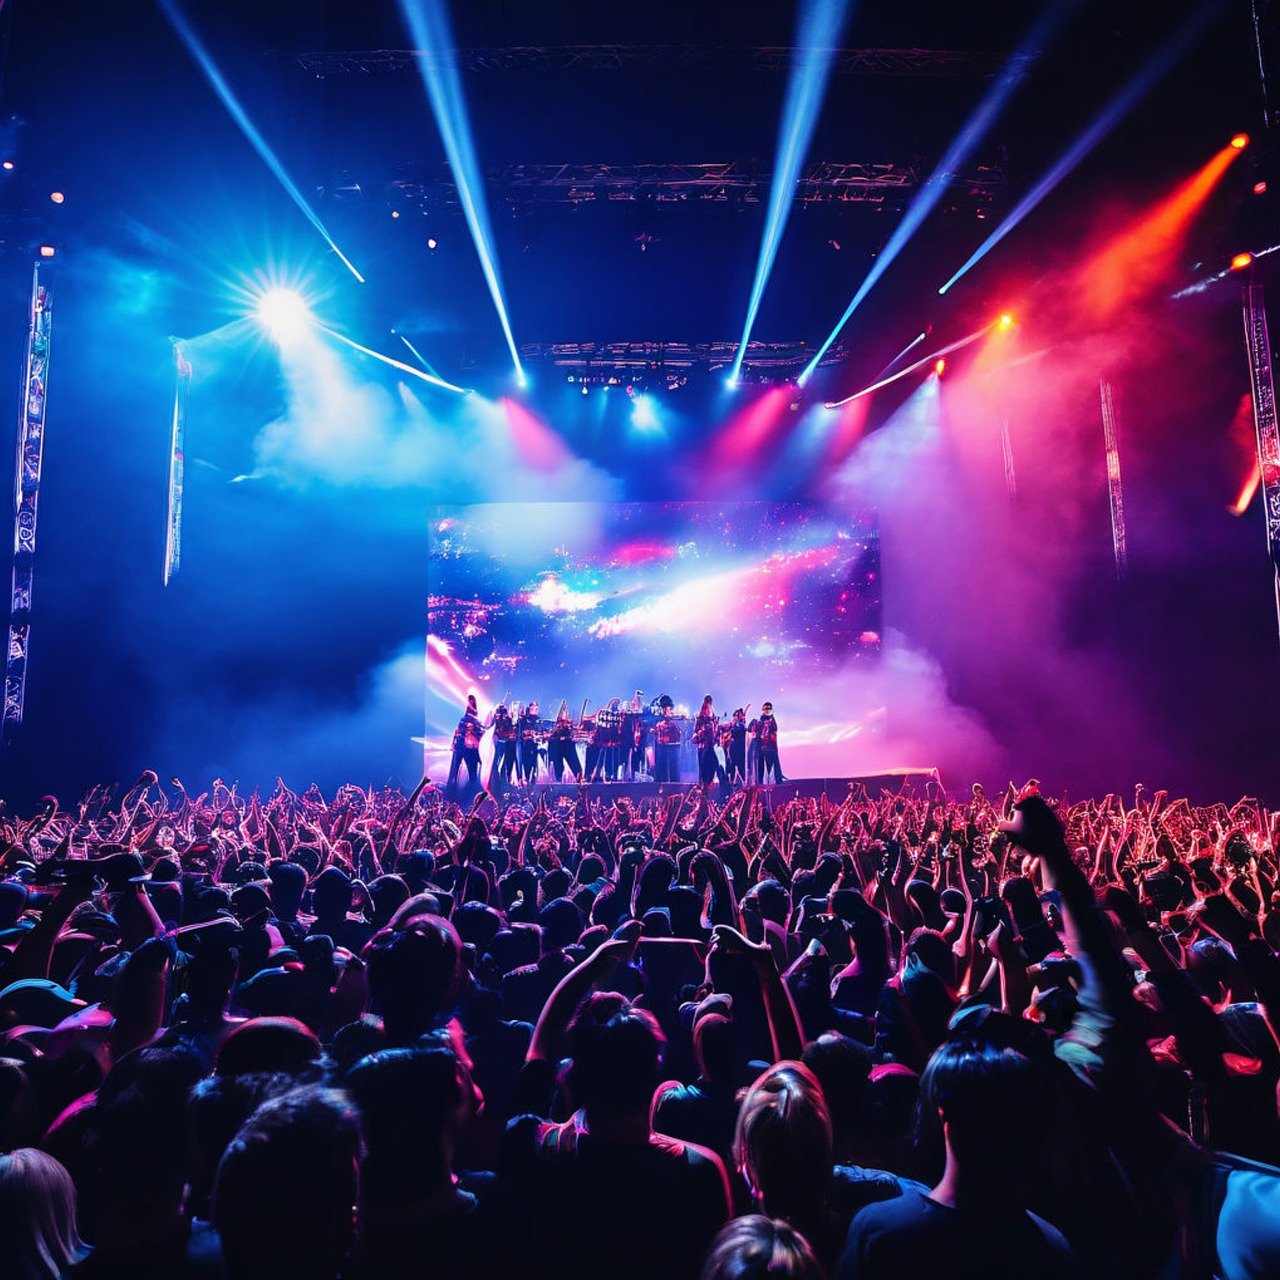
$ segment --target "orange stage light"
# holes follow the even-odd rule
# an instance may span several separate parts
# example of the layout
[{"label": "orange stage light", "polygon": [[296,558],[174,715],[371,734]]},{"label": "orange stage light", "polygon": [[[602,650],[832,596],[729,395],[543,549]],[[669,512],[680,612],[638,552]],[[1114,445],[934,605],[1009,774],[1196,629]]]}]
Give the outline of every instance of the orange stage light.
[{"label": "orange stage light", "polygon": [[1243,150],[1249,143],[1250,139],[1248,134],[1242,132],[1233,136],[1230,142],[1230,146],[1237,150]]},{"label": "orange stage light", "polygon": [[934,368],[935,374],[940,377],[944,372],[946,368],[946,359],[941,358],[936,361]]},{"label": "orange stage light", "polygon": [[1240,516],[1244,514],[1258,490],[1261,482],[1261,472],[1255,460],[1252,471],[1242,487],[1236,500],[1229,509],[1235,515]]},{"label": "orange stage light", "polygon": [[1232,270],[1241,270],[1250,266],[1253,261],[1253,255],[1248,252],[1243,252],[1234,256],[1231,260],[1230,266]]},{"label": "orange stage light", "polygon": [[1099,318],[1107,319],[1161,285],[1176,262],[1191,225],[1229,167],[1240,154],[1240,148],[1229,144],[1144,214],[1137,217],[1087,262],[1080,275],[1080,290],[1085,306]]},{"label": "orange stage light", "polygon": [[1008,313],[1003,313],[999,318],[998,323],[998,327],[1004,331],[1010,328],[1015,324],[1014,317]]}]

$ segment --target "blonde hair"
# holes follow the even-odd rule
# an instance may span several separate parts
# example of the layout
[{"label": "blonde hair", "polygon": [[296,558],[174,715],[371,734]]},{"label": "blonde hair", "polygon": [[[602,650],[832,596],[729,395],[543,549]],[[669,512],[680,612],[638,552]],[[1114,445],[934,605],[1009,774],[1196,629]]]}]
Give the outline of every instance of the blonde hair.
[{"label": "blonde hair", "polygon": [[818,1280],[824,1275],[807,1239],[786,1222],[754,1214],[734,1219],[720,1231],[709,1252],[700,1280]]},{"label": "blonde hair", "polygon": [[57,1280],[69,1268],[88,1254],[76,1228],[76,1191],[70,1175],[58,1160],[34,1148],[22,1148],[0,1157],[0,1280]]},{"label": "blonde hair", "polygon": [[770,1214],[790,1217],[812,1211],[815,1202],[821,1199],[833,1169],[833,1133],[829,1110],[818,1079],[803,1063],[785,1060],[768,1068],[744,1093],[740,1106],[733,1146],[734,1159],[758,1203]]}]

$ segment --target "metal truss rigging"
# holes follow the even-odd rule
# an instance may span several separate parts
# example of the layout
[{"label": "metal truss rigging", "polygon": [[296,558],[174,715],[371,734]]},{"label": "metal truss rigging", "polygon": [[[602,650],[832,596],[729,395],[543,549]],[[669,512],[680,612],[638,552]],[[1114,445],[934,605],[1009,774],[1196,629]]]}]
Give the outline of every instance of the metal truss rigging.
[{"label": "metal truss rigging", "polygon": [[[712,372],[731,365],[739,342],[727,339],[722,341],[699,342],[665,341],[600,341],[524,344],[520,350],[522,362],[532,365],[541,364],[584,373],[614,372],[620,374],[647,372],[663,375],[686,373],[697,370]],[[806,341],[778,342],[751,341],[748,345],[743,368],[759,371],[781,371],[801,367],[812,358],[817,345]],[[842,362],[848,353],[838,344],[830,349],[823,361],[824,365]]]},{"label": "metal truss rigging", "polygon": [[41,268],[38,262],[33,271],[28,333],[24,356],[22,398],[18,419],[14,491],[14,532],[10,605],[6,647],[2,714],[0,718],[0,741],[11,742],[21,727],[24,714],[33,589],[39,489],[42,471],[52,314],[50,291],[41,280]]},{"label": "metal truss rigging", "polygon": [[[649,201],[662,203],[755,204],[767,197],[772,176],[768,169],[751,160],[710,163],[615,164],[599,163],[516,164],[488,170],[485,183],[494,196],[513,206]],[[919,183],[919,172],[913,164],[818,161],[807,166],[796,185],[796,200],[803,204],[882,203],[900,201]],[[457,205],[457,190],[445,165],[436,170],[399,176],[391,184],[392,197],[407,204]],[[955,176],[957,184],[979,199],[988,197],[1006,182],[1002,166],[979,166]],[[329,193],[337,198],[359,193],[358,184],[336,185]]]},{"label": "metal truss rigging", "polygon": [[[513,46],[467,48],[456,51],[457,64],[469,71],[500,71],[527,68],[599,71],[651,65],[701,67],[736,64],[763,71],[783,71],[789,67],[796,51],[788,46],[741,47],[661,44],[608,44],[604,45]],[[838,51],[833,68],[836,73],[917,77],[991,77],[1004,66],[1009,56],[1005,53],[928,49],[849,48]],[[309,74],[321,79],[339,75],[373,75],[401,72],[415,66],[429,54],[410,48],[334,51],[310,51],[283,55]],[[1024,73],[1030,68],[1033,57],[1021,57]]]}]

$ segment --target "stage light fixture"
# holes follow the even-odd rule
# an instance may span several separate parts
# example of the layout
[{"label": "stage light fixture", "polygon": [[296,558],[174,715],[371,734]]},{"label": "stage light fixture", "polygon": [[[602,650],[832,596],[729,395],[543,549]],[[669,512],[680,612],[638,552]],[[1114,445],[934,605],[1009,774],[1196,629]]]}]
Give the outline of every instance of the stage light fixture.
[{"label": "stage light fixture", "polygon": [[939,358],[935,363],[934,368],[935,374],[940,377],[942,376],[946,368],[946,360],[943,358]]},{"label": "stage light fixture", "polygon": [[0,166],[6,171],[12,171],[15,167],[13,160],[4,160]]},{"label": "stage light fixture", "polygon": [[43,259],[49,259],[54,257],[56,252],[55,247],[48,244],[43,244],[39,246],[39,256]]},{"label": "stage light fixture", "polygon": [[433,237],[429,237],[426,242],[428,249],[433,251],[437,249],[438,245],[437,239]]},{"label": "stage light fixture", "polygon": [[398,219],[400,216],[400,212],[397,210],[392,210],[391,215],[392,219]]},{"label": "stage light fixture", "polygon": [[257,302],[254,313],[255,317],[278,343],[298,336],[311,323],[312,315],[306,301],[295,291],[283,288],[272,288],[264,292]]},{"label": "stage light fixture", "polygon": [[1266,193],[1268,189],[1268,183],[1264,180],[1258,180],[1253,186],[1252,190],[1255,195],[1262,195]]},{"label": "stage light fixture", "polygon": [[1241,270],[1250,266],[1253,261],[1253,255],[1248,252],[1243,252],[1234,256],[1231,260],[1231,270]]},{"label": "stage light fixture", "polygon": [[50,200],[56,204],[63,204],[65,201],[65,194],[60,191],[53,191],[50,195]]},{"label": "stage light fixture", "polygon": [[1008,313],[1004,313],[999,316],[998,327],[1002,330],[1008,330],[1015,324],[1014,317]]},{"label": "stage light fixture", "polygon": [[1238,150],[1243,150],[1249,143],[1250,139],[1248,134],[1242,132],[1233,136],[1230,143],[1232,147]]}]

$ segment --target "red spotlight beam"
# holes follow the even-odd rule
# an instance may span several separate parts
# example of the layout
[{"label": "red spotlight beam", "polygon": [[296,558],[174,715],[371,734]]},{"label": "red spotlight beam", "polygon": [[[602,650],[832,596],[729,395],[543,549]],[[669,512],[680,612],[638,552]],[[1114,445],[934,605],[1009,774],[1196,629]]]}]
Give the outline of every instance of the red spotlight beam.
[{"label": "red spotlight beam", "polygon": [[994,322],[950,344],[933,352],[894,374],[882,379],[843,399],[833,402],[827,402],[825,407],[829,409],[839,408],[855,400],[862,398],[927,366],[935,365],[938,360],[979,340],[993,328]]}]

